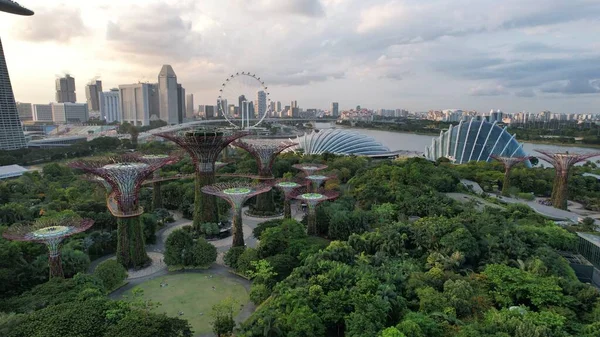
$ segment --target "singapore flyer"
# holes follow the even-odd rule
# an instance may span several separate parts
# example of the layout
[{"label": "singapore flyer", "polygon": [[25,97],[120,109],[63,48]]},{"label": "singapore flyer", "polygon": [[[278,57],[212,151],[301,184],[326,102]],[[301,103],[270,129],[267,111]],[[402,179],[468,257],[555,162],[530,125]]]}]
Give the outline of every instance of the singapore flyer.
[{"label": "singapore flyer", "polygon": [[239,72],[231,75],[223,82],[219,91],[218,101],[218,106],[219,114],[223,116],[228,122],[234,126],[246,129],[258,126],[270,113],[271,99],[270,100],[268,89],[263,80],[257,75],[246,72]]}]

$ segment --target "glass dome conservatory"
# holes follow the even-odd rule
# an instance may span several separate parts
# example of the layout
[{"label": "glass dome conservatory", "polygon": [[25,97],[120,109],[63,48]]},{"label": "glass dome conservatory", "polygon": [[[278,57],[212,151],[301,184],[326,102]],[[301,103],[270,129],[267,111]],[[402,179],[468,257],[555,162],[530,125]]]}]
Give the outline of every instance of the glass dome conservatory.
[{"label": "glass dome conservatory", "polygon": [[295,152],[300,150],[306,154],[321,154],[325,152],[342,155],[377,155],[391,152],[388,148],[370,137],[359,133],[341,129],[327,129],[316,132],[312,132],[290,140],[299,144],[287,150]]},{"label": "glass dome conservatory", "polygon": [[[485,121],[480,121],[472,120],[469,122],[461,122],[456,126],[450,126],[446,132],[442,131],[439,137],[432,139],[432,144],[428,146],[425,152],[426,159],[435,160],[442,157],[450,159],[453,163],[460,164],[472,161],[485,161],[490,162],[492,155],[511,157],[521,157],[526,156],[522,144],[516,141],[515,135],[510,135],[505,128],[499,127],[496,122],[492,123]],[[527,160],[526,165],[531,165]]]}]

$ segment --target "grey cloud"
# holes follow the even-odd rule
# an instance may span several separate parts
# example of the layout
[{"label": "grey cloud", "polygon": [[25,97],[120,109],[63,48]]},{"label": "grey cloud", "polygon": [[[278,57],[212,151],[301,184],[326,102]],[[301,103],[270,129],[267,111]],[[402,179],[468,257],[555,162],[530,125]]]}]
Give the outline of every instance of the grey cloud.
[{"label": "grey cloud", "polygon": [[472,96],[497,96],[504,95],[506,94],[506,90],[501,86],[491,87],[480,86],[480,87],[471,88],[469,91],[469,95]]},{"label": "grey cloud", "polygon": [[86,36],[89,32],[88,28],[84,24],[79,10],[65,6],[60,6],[53,8],[35,8],[36,12],[34,16],[25,20],[19,20],[14,30],[17,36],[22,39],[35,42],[56,41],[62,43],[68,43],[71,39],[82,36]]},{"label": "grey cloud", "polygon": [[321,3],[319,0],[293,0],[283,1],[277,0],[277,2],[283,11],[294,14],[310,17],[321,17],[325,15],[325,12]]},{"label": "grey cloud", "polygon": [[576,94],[587,94],[600,93],[599,83],[600,82],[596,80],[592,81],[584,79],[573,79],[565,82],[561,82],[549,84],[542,88],[542,91],[546,93]]},{"label": "grey cloud", "polygon": [[280,73],[273,75],[269,76],[268,80],[269,84],[277,85],[290,86],[304,85],[312,83],[325,81],[331,79],[339,79],[344,77],[345,73],[342,71],[323,71],[323,72],[314,70],[316,71],[305,71],[294,73]]},{"label": "grey cloud", "polygon": [[571,49],[548,45],[543,43],[531,41],[532,42],[525,42],[519,43],[512,48],[512,51],[518,53],[530,53],[534,54],[543,53],[552,53],[573,52],[578,50],[576,49]]},{"label": "grey cloud", "polygon": [[516,97],[522,97],[526,98],[533,97],[536,95],[534,91],[535,90],[529,89],[523,89],[525,90],[521,90],[514,93]]}]

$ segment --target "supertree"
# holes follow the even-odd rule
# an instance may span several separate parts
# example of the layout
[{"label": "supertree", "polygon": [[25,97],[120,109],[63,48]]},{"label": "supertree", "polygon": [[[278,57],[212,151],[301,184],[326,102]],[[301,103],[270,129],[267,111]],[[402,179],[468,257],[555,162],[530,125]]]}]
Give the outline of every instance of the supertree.
[{"label": "supertree", "polygon": [[155,171],[166,165],[176,162],[178,157],[166,157],[161,160],[153,160],[153,163],[135,162],[131,156],[116,157],[97,160],[71,162],[69,166],[100,177],[111,187],[107,200],[107,206],[109,210],[117,219],[118,227],[117,261],[126,267],[138,268],[144,266],[149,260],[145,250],[142,226],[139,216],[143,213],[143,209],[139,204],[139,191],[143,182]]},{"label": "supertree", "polygon": [[313,175],[306,176],[305,179],[306,179],[312,183],[312,190],[316,193],[322,184],[327,180],[335,178],[334,176],[330,176],[311,174]]},{"label": "supertree", "polygon": [[339,193],[335,191],[331,191],[322,189],[317,191],[314,193],[307,193],[307,191],[303,189],[297,189],[291,193],[291,196],[296,199],[306,202],[308,206],[308,220],[307,233],[310,235],[317,235],[316,210],[316,206],[320,203],[329,200],[337,198],[339,195]]},{"label": "supertree", "polygon": [[553,185],[551,200],[553,207],[567,210],[568,180],[570,169],[576,164],[596,156],[600,155],[600,152],[587,153],[583,154],[582,153],[556,152],[548,150],[535,150],[542,155],[539,157],[551,164],[555,168],[556,173]]},{"label": "supertree", "polygon": [[219,197],[227,201],[231,206],[234,214],[233,219],[233,240],[232,245],[233,247],[244,246],[242,215],[242,208],[245,201],[254,196],[270,191],[272,188],[270,185],[262,183],[258,184],[239,182],[233,182],[229,183],[217,183],[202,187],[202,192],[211,195]]},{"label": "supertree", "polygon": [[59,277],[64,277],[60,255],[60,244],[65,238],[84,231],[88,229],[93,225],[94,221],[89,219],[82,219],[77,216],[59,216],[55,217],[39,218],[35,222],[26,224],[14,224],[7,229],[3,234],[6,239],[18,241],[26,241],[37,242],[46,244],[49,252],[48,259],[50,274],[50,278]]},{"label": "supertree", "polygon": [[314,174],[315,172],[326,169],[328,167],[327,165],[319,164],[303,163],[299,163],[301,164],[296,164],[292,165],[292,167],[302,171],[304,172],[305,176],[309,176]]},{"label": "supertree", "polygon": [[[283,142],[265,139],[258,139],[254,138],[250,139],[246,138],[244,139],[240,139],[232,143],[232,145],[243,149],[252,155],[256,161],[258,169],[258,173],[261,180],[273,180],[272,167],[276,158],[281,152],[290,147],[297,145],[297,143],[287,141]],[[260,212],[267,212],[271,213],[275,212],[275,205],[273,201],[273,196],[272,191],[257,195],[255,209]]]},{"label": "supertree", "polygon": [[507,157],[492,155],[491,157],[499,161],[504,165],[505,171],[501,193],[505,196],[509,194],[508,190],[510,186],[510,173],[513,167],[518,164],[529,160],[530,156],[516,157]]},{"label": "supertree", "polygon": [[218,215],[215,197],[211,195],[204,196],[202,192],[202,187],[215,183],[215,163],[220,152],[231,143],[237,139],[247,135],[249,133],[241,132],[236,132],[229,134],[219,131],[200,129],[189,129],[171,133],[160,133],[156,135],[174,142],[189,154],[195,167],[195,192],[193,224],[194,228],[198,229],[202,223],[218,223]]},{"label": "supertree", "polygon": [[295,181],[291,181],[286,179],[279,179],[274,186],[284,192],[284,219],[291,219],[291,195],[294,190],[303,186],[299,183]]}]

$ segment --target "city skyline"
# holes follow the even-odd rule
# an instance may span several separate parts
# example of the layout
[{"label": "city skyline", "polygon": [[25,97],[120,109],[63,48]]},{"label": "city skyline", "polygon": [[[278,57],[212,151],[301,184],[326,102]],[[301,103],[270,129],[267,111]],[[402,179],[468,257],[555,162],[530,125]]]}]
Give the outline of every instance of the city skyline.
[{"label": "city skyline", "polygon": [[[201,2],[181,1],[141,3],[131,0],[107,4],[83,3],[74,0],[58,1],[25,0],[23,4],[36,12],[32,18],[4,15],[0,23],[16,101],[44,104],[53,100],[52,82],[67,72],[77,79],[75,92],[84,93],[86,83],[99,75],[105,89],[140,81],[155,82],[157,66],[172,64],[187,92],[195,95],[195,101],[206,104],[216,100],[220,83],[231,73],[246,71],[260,74],[268,85],[272,100],[287,102],[297,99],[305,107],[327,108],[332,101],[339,101],[341,111],[359,104],[373,108],[396,107],[416,111],[450,108],[485,111],[496,107],[508,112],[552,110],[557,112],[597,113],[600,100],[600,45],[587,42],[600,28],[595,18],[600,14],[600,4],[590,1],[533,0],[528,2],[483,0],[467,6],[468,1],[431,1],[425,4],[416,1],[300,0],[280,1],[210,0]],[[248,23],[243,20],[224,20],[223,11],[235,18],[251,14],[271,18]]]}]

